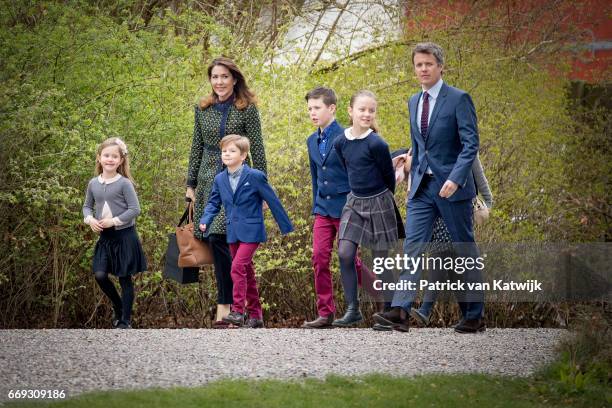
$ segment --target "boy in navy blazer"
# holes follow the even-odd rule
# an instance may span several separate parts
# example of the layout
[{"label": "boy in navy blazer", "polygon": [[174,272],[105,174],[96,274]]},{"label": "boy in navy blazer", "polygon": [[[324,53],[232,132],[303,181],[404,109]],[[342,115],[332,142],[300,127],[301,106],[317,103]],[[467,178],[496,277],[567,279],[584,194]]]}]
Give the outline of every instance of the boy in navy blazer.
[{"label": "boy in navy blazer", "polygon": [[[233,299],[232,312],[223,320],[234,325],[255,328],[263,328],[263,317],[252,259],[259,244],[267,240],[262,207],[263,201],[267,203],[282,233],[286,234],[293,231],[293,226],[278,197],[269,185],[265,174],[244,164],[250,147],[248,138],[237,135],[227,135],[221,140],[222,160],[227,168],[215,176],[212,192],[200,221],[200,230],[204,232],[211,223],[223,204],[226,216],[227,239],[232,257],[231,275],[233,283]],[[246,321],[245,304],[250,318]]]},{"label": "boy in navy blazer", "polygon": [[[314,272],[318,317],[314,320],[303,324],[302,328],[329,328],[334,319],[335,307],[333,296],[332,275],[330,269],[331,256],[334,242],[338,234],[339,224],[342,210],[346,202],[347,195],[350,191],[346,169],[340,161],[333,146],[336,137],[343,135],[344,130],[335,119],[337,99],[335,92],[331,88],[319,87],[309,91],[305,98],[307,102],[309,115],[313,124],[317,126],[317,130],[307,138],[307,144],[311,175],[313,198],[313,213],[315,217],[313,229],[313,251],[312,260]],[[362,263],[357,255],[355,260],[358,276],[361,280],[362,272],[366,278],[373,280],[369,271]],[[371,282],[365,287],[372,288]]]}]

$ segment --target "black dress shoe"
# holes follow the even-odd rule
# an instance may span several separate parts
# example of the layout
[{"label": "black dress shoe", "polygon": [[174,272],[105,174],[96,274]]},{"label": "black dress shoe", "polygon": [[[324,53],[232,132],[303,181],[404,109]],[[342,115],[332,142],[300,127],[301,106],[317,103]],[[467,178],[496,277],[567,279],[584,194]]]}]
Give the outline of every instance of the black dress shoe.
[{"label": "black dress shoe", "polygon": [[231,312],[225,317],[221,319],[225,322],[230,323],[236,326],[242,327],[245,323],[245,316],[243,313],[235,312]]},{"label": "black dress shoe", "polygon": [[455,332],[462,333],[471,333],[484,332],[486,329],[486,325],[482,319],[472,319],[470,320],[464,320],[461,322],[454,328]]},{"label": "black dress shoe", "polygon": [[373,330],[378,331],[391,331],[393,330],[392,326],[388,326],[379,324],[380,323],[375,323],[372,328]]},{"label": "black dress shoe", "polygon": [[249,318],[244,327],[249,328],[255,329],[258,328],[264,328],[264,323],[262,319]]},{"label": "black dress shoe", "polygon": [[456,329],[455,328],[461,325],[465,322],[465,319],[464,318],[460,318],[462,319],[458,322],[450,326],[450,328]]},{"label": "black dress shoe", "polygon": [[409,321],[407,313],[403,309],[399,307],[393,307],[390,311],[383,313],[377,313],[372,316],[375,322],[382,326],[386,326],[398,331],[405,332],[409,332]]},{"label": "black dress shoe", "polygon": [[316,319],[312,321],[307,321],[300,327],[305,328],[312,329],[333,328],[332,323],[334,320],[334,315],[333,313],[329,315],[324,317],[320,316]]},{"label": "black dress shoe", "polygon": [[363,317],[359,309],[359,303],[354,303],[348,305],[347,309],[343,317],[335,320],[332,323],[333,326],[340,327],[350,327],[355,325],[362,321]]}]

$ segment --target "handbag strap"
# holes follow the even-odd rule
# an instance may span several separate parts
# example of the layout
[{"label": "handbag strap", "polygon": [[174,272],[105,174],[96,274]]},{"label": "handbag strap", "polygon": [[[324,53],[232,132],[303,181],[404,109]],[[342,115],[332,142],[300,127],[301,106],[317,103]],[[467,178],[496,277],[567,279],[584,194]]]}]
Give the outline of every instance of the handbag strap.
[{"label": "handbag strap", "polygon": [[184,213],[183,213],[177,226],[178,227],[179,227],[186,221],[188,222],[186,223],[191,223],[193,219],[193,203],[191,199],[190,198],[186,198],[187,206],[185,209]]},{"label": "handbag strap", "polygon": [[189,224],[193,223],[193,216],[194,208],[194,204],[193,202],[189,202],[188,207],[188,222]]}]

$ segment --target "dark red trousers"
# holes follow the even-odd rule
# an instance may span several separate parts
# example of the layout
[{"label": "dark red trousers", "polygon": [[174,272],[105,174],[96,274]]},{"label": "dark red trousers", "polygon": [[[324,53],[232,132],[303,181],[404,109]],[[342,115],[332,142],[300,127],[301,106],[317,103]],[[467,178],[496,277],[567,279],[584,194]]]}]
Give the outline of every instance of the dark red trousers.
[{"label": "dark red trousers", "polygon": [[260,243],[248,243],[238,242],[229,244],[232,257],[231,277],[233,282],[233,300],[232,311],[243,313],[247,310],[249,314],[249,318],[262,319],[262,312],[252,259]]},{"label": "dark red trousers", "polygon": [[[340,219],[316,214],[313,229],[313,249],[312,262],[314,270],[315,288],[317,299],[317,305],[318,315],[325,317],[335,312],[335,306],[333,298],[333,291],[332,274],[330,269],[330,265],[334,242],[338,235]],[[364,279],[365,289],[377,298],[380,294],[372,288],[372,283],[376,278],[362,262],[358,252],[355,258],[355,263],[359,285],[362,285],[362,274]]]}]

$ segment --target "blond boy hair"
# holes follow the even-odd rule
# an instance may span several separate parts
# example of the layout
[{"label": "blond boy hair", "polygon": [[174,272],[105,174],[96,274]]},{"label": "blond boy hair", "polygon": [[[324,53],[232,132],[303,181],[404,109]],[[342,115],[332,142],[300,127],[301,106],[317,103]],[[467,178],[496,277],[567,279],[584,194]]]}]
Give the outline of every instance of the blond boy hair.
[{"label": "blond boy hair", "polygon": [[246,137],[235,134],[227,135],[221,139],[220,144],[222,150],[227,144],[233,143],[239,150],[243,154],[248,154],[250,149],[250,140]]}]

